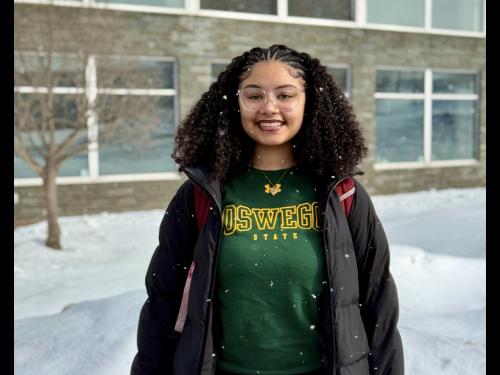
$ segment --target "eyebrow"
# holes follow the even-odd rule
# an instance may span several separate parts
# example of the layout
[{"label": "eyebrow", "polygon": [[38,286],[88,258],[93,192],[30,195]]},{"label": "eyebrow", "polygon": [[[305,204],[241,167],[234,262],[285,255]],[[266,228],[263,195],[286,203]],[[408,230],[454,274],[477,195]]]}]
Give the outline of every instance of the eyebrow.
[{"label": "eyebrow", "polygon": [[[295,88],[300,89],[300,88],[294,85],[290,84],[284,84],[286,85],[281,85],[275,88],[275,90],[277,90],[285,88]],[[257,88],[262,89],[265,91],[261,86],[254,84],[244,85],[243,89],[246,88]]]}]

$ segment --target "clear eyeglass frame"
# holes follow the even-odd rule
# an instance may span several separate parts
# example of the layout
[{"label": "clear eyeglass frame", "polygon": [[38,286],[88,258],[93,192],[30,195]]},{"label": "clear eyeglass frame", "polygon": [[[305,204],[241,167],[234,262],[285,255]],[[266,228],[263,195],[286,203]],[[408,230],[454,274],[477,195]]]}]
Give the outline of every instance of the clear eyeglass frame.
[{"label": "clear eyeglass frame", "polygon": [[[238,100],[241,106],[247,111],[251,112],[255,112],[260,110],[265,107],[268,101],[268,96],[272,94],[274,98],[273,103],[274,106],[285,112],[294,110],[296,106],[299,101],[298,95],[305,91],[305,88],[282,89],[275,92],[267,92],[265,89],[253,88],[238,89],[236,95],[238,96]],[[248,101],[245,105],[245,96],[241,94],[246,90],[251,90],[261,92],[263,96],[264,100],[259,103],[254,103],[254,105],[249,105]],[[294,95],[292,101],[283,101],[278,98],[279,95],[285,93],[290,93],[290,90]]]}]

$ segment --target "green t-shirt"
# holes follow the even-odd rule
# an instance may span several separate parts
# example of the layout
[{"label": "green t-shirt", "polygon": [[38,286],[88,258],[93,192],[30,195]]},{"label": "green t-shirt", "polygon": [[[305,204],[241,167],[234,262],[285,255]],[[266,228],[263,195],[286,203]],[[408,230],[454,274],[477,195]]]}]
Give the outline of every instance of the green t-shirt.
[{"label": "green t-shirt", "polygon": [[[223,199],[223,228],[217,272],[216,293],[220,309],[222,330],[219,346],[218,368],[239,374],[287,375],[303,373],[321,368],[321,355],[317,328],[317,298],[325,279],[324,256],[321,246],[317,196],[315,185],[295,168],[290,169],[280,181],[281,191],[273,196],[265,186],[269,182],[260,170],[251,168],[232,178],[225,184]],[[264,172],[275,185],[286,170]]]}]

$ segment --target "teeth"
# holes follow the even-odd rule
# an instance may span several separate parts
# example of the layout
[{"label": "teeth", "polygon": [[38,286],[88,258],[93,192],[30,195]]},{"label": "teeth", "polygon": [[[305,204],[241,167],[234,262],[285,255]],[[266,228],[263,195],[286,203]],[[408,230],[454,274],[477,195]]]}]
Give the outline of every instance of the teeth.
[{"label": "teeth", "polygon": [[274,128],[279,127],[281,126],[281,122],[260,122],[259,125],[263,128]]}]

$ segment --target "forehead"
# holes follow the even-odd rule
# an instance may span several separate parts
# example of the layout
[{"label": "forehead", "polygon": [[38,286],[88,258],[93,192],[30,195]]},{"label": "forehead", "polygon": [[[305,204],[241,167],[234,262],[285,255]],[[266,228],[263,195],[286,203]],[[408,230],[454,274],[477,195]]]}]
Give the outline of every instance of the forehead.
[{"label": "forehead", "polygon": [[242,80],[240,82],[240,88],[249,85],[254,85],[265,88],[284,85],[288,84],[300,87],[304,86],[304,81],[298,74],[298,70],[293,68],[287,64],[276,60],[270,60],[257,63],[250,67],[248,73],[244,75]]}]

